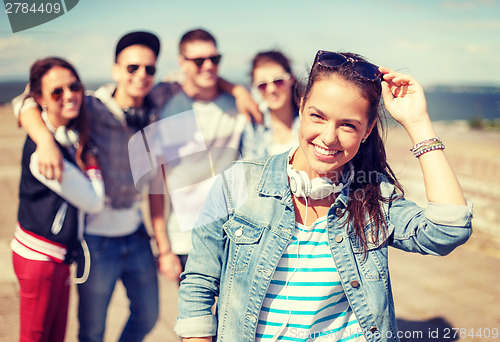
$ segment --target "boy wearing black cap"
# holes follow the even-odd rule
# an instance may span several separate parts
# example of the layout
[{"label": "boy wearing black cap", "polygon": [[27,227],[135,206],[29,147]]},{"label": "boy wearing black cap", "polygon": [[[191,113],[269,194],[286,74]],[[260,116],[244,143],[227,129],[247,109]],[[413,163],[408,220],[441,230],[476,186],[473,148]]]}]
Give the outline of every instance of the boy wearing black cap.
[{"label": "boy wearing black cap", "polygon": [[132,179],[128,154],[128,141],[133,134],[157,119],[157,112],[152,105],[148,95],[154,85],[154,77],[157,57],[160,49],[160,42],[156,36],[147,32],[132,32],[121,38],[117,45],[112,73],[115,84],[101,86],[87,102],[90,115],[91,136],[99,150],[108,203],[103,212],[87,217],[86,238],[89,245],[92,265],[88,282],[78,286],[79,298],[79,306],[78,315],[80,324],[79,341],[102,341],[104,335],[107,307],[117,280],[121,279],[130,300],[130,316],[119,341],[141,341],[153,327],[158,317],[158,289],[156,264],[141,214],[143,197],[137,190]]},{"label": "boy wearing black cap", "polygon": [[125,35],[121,38],[117,44],[115,52],[115,59],[117,59],[120,52],[129,46],[134,45],[143,45],[148,47],[152,50],[156,57],[158,56],[160,49],[160,43],[158,38],[153,34],[148,32],[138,31],[134,31],[136,32],[131,32]]}]

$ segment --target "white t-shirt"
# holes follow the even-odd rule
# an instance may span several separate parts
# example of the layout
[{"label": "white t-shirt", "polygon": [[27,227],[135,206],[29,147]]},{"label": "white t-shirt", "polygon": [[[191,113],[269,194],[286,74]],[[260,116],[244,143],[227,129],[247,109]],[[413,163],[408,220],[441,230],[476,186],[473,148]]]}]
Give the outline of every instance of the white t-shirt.
[{"label": "white t-shirt", "polygon": [[195,101],[187,96],[184,92],[180,92],[169,100],[160,117],[160,125],[162,120],[174,120],[179,132],[186,134],[183,138],[181,133],[179,139],[174,139],[170,136],[164,137],[163,147],[166,175],[168,191],[170,195],[171,211],[168,220],[168,232],[173,252],[180,255],[187,254],[192,247],[191,238],[191,232],[200,212],[205,199],[215,179],[215,175],[219,174],[236,160],[240,159],[239,147],[242,133],[247,122],[245,117],[237,111],[234,98],[226,93],[222,93],[212,101]]}]

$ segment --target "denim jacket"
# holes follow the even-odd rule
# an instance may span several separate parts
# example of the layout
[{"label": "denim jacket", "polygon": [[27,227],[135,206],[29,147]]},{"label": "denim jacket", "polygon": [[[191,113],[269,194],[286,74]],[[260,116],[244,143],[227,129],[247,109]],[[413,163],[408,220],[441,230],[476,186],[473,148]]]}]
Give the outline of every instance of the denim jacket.
[{"label": "denim jacket", "polygon": [[[252,121],[246,125],[242,135],[241,144],[241,149],[242,159],[247,160],[261,158],[266,158],[270,156],[274,142],[274,131],[272,127],[272,121],[271,114],[268,107],[265,104],[258,106],[263,115],[263,124],[258,124]],[[298,109],[294,114],[294,118],[291,129],[293,135],[297,137],[300,126],[300,118],[299,118]]]},{"label": "denim jacket", "polygon": [[[267,161],[241,161],[218,177],[206,201],[192,235],[193,245],[179,289],[179,313],[175,329],[178,335],[184,337],[217,336],[217,341],[238,342],[254,342],[260,309],[276,267],[283,252],[291,240],[295,223],[295,214],[286,171],[287,153],[270,157]],[[388,267],[388,246],[422,254],[445,255],[466,241],[471,234],[472,206],[460,206],[429,203],[426,209],[395,194],[394,187],[384,176],[378,174],[382,196],[393,199],[382,204],[387,226],[387,234],[381,234],[375,243],[371,236],[367,237],[368,251],[365,257],[363,247],[357,241],[345,214],[349,191],[348,186],[338,195],[328,212],[328,239],[332,255],[341,279],[346,296],[368,342],[377,341],[398,341],[396,321]],[[210,310],[218,295],[216,315]],[[367,234],[371,231],[367,224]]]}]

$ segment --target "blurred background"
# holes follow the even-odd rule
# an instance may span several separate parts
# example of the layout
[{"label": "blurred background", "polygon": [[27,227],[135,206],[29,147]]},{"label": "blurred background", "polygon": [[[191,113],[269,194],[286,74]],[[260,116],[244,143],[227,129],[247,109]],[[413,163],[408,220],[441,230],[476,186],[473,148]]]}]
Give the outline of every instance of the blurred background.
[{"label": "blurred background", "polygon": [[[391,272],[400,328],[404,331],[423,333],[403,336],[402,341],[497,341],[500,327],[500,288],[496,285],[500,280],[500,179],[500,2],[496,0],[368,0],[338,1],[330,0],[302,1],[286,0],[220,1],[99,0],[71,1],[75,6],[54,20],[14,34],[7,13],[8,0],[4,0],[4,6],[0,5],[0,341],[14,341],[17,335],[17,281],[12,272],[9,244],[16,220],[21,148],[25,137],[23,131],[17,127],[9,102],[25,88],[31,63],[49,55],[61,56],[75,65],[88,90],[110,81],[115,46],[119,37],[130,31],[145,30],[156,33],[160,38],[162,46],[158,62],[157,82],[177,72],[178,41],[185,31],[200,27],[209,31],[216,37],[223,59],[218,70],[225,79],[249,86],[250,59],[260,50],[279,49],[292,59],[295,74],[300,78],[305,77],[318,49],[360,53],[374,63],[413,75],[425,88],[429,112],[446,147],[446,152],[468,199],[474,203],[474,234],[467,244],[445,258],[425,257],[391,250]],[[409,151],[411,143],[405,132],[391,123],[387,139],[387,151],[390,163],[405,188],[408,197],[425,206],[425,195],[418,162]],[[175,341],[172,329],[176,314],[176,285],[162,279],[162,310],[160,320],[147,341]],[[120,291],[111,309],[108,337],[111,342],[120,329],[127,306],[124,294]],[[67,341],[76,341],[77,320],[74,294]],[[430,334],[438,329],[440,336]],[[456,334],[453,329],[464,329]]]},{"label": "blurred background", "polygon": [[[13,33],[6,10],[0,11],[0,102],[9,101],[27,79],[29,67],[36,59],[51,55],[60,55],[75,64],[88,89],[92,89],[105,82],[111,81],[111,66],[114,61],[114,48],[119,37],[132,30],[147,30],[155,33],[161,38],[162,48],[159,58],[157,80],[161,79],[177,70],[178,41],[184,32],[197,27],[205,28],[216,37],[223,58],[220,68],[221,75],[232,81],[247,84],[251,58],[259,51],[276,48],[292,58],[295,74],[305,77],[317,50],[349,51],[360,53],[374,63],[412,74],[426,88],[432,117],[437,120],[467,120],[494,119],[500,116],[499,89],[500,79],[500,3],[496,0],[395,0],[371,1],[367,0],[345,1],[317,0],[312,2],[298,1],[229,1],[225,0],[203,1],[199,0],[170,2],[157,0],[138,1],[124,0],[76,1],[74,7],[58,18],[27,30]],[[5,5],[14,1],[4,0]]]}]

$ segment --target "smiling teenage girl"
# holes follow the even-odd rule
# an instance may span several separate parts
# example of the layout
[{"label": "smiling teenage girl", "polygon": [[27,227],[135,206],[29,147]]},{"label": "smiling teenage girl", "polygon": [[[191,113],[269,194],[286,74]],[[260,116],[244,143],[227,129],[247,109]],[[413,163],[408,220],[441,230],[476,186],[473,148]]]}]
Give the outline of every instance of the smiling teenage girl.
[{"label": "smiling teenage girl", "polygon": [[[374,66],[355,54],[318,51],[300,105],[299,148],[263,161],[240,162],[223,174],[215,184],[193,233],[193,246],[179,290],[179,316],[175,331],[186,341],[209,341],[216,335],[218,341],[321,341],[328,338],[337,341],[397,341],[397,329],[388,268],[387,246],[424,254],[445,255],[467,240],[471,233],[471,207],[467,205],[457,180],[444,155],[442,142],[437,138],[428,115],[422,88],[412,77]],[[380,133],[380,97],[392,117],[404,127],[415,145],[412,150],[419,159],[427,192],[428,206],[424,209],[403,197],[402,189],[388,165]],[[217,296],[217,316],[212,315],[211,308]]]},{"label": "smiling teenage girl", "polygon": [[[19,200],[18,223],[12,244],[14,269],[20,285],[20,341],[63,341],[65,336],[70,284],[70,263],[75,260],[75,254],[83,235],[84,212],[96,212],[102,209],[104,202],[104,188],[98,167],[96,158],[88,147],[87,118],[83,102],[83,88],[75,69],[67,62],[58,58],[46,58],[32,64],[30,75],[30,93],[42,110],[42,117],[48,129],[53,134],[59,148],[64,157],[64,171],[61,183],[45,178],[39,170],[37,146],[31,138],[27,137],[24,147],[22,159],[22,172],[19,191]],[[87,277],[89,264],[83,268]]]},{"label": "smiling teenage girl", "polygon": [[292,71],[289,59],[282,52],[275,50],[258,53],[253,59],[252,64],[251,76],[254,89],[258,91],[262,100],[259,106],[263,114],[263,124],[258,124],[253,121],[246,125],[242,138],[242,159],[255,159],[281,153],[288,150],[297,144],[297,134],[300,123],[298,116],[298,108],[294,101],[293,89],[296,81]]}]

